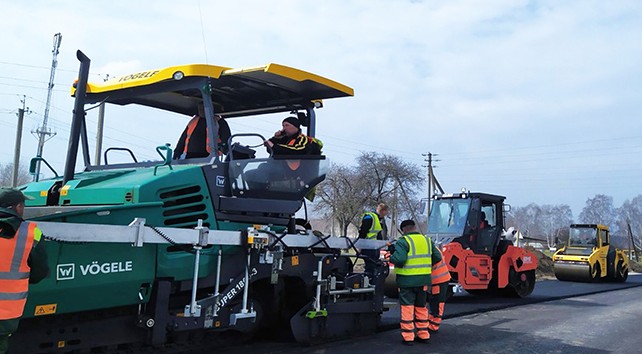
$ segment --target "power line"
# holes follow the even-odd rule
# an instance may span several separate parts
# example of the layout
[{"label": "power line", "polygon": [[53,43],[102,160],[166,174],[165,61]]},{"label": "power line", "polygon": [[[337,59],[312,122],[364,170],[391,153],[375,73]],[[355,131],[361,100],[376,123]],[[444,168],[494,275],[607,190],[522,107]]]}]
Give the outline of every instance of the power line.
[{"label": "power line", "polygon": [[[46,84],[48,83],[43,81],[37,80],[33,80],[22,78],[16,78],[12,77],[0,76],[0,79],[10,80],[17,81],[21,81],[35,83],[39,83]],[[54,84],[57,85],[62,85],[64,86],[66,84],[56,83]]]},{"label": "power line", "polygon": [[[0,61],[0,64],[17,66],[21,67],[25,67],[39,69],[45,69],[49,70],[51,68],[50,67],[28,64],[19,63],[4,61]],[[59,71],[74,73],[78,73],[78,70],[76,70],[60,68]],[[92,73],[92,75],[98,75],[100,76],[104,74],[102,74],[96,73]]]}]

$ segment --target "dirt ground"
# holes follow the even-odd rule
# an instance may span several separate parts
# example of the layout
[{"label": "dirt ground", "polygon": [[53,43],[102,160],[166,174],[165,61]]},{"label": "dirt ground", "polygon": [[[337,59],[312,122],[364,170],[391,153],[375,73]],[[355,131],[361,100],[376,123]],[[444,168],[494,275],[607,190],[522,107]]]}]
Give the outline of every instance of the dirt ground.
[{"label": "dirt ground", "polygon": [[642,264],[639,263],[635,261],[631,260],[629,263],[629,265],[630,271],[638,273],[642,273]]},{"label": "dirt ground", "polygon": [[538,266],[536,270],[536,279],[548,279],[555,278],[553,267],[553,263],[552,259],[540,251],[530,246],[526,246],[525,249],[533,253],[536,257],[538,262]]}]

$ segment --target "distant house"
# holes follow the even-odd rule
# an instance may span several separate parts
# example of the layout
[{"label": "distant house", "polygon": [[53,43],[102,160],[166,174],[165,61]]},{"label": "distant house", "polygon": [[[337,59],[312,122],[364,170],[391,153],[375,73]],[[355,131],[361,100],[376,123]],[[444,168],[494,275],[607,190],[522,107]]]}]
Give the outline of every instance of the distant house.
[{"label": "distant house", "polygon": [[546,250],[548,247],[548,240],[544,237],[538,237],[526,236],[518,230],[512,231],[513,228],[509,228],[506,238],[512,241],[516,246],[521,247],[530,246],[536,249],[541,250]]}]

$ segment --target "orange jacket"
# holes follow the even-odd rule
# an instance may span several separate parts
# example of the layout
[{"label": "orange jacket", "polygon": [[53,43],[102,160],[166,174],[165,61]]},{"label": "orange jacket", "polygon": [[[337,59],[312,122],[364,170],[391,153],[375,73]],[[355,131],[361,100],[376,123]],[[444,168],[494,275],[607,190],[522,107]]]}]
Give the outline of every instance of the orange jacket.
[{"label": "orange jacket", "polygon": [[37,231],[36,224],[31,222],[22,222],[18,230],[13,238],[0,238],[0,320],[5,320],[18,318],[22,316],[27,297],[30,272],[30,268],[27,262],[30,252],[40,238],[40,230]]},{"label": "orange jacket", "polygon": [[[432,281],[432,285],[442,284],[450,281],[451,279],[450,273],[442,255],[442,259],[437,264],[432,267],[432,275],[431,273]],[[441,255],[441,251],[440,252]]]}]

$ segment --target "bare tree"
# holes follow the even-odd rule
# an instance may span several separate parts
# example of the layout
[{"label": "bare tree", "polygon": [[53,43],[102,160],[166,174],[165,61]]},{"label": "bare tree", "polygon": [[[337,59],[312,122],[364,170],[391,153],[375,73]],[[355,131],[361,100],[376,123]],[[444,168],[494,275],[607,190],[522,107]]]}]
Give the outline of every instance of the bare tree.
[{"label": "bare tree", "polygon": [[542,208],[541,218],[543,226],[543,230],[546,236],[548,247],[550,248],[558,244],[561,233],[569,227],[573,220],[572,211],[569,205],[562,204],[560,205],[543,205]]},{"label": "bare tree", "polygon": [[[331,214],[338,224],[341,232],[346,235],[350,224],[359,227],[362,213],[374,209],[377,203],[386,202],[401,215],[407,216],[415,214],[419,207],[419,194],[416,190],[422,185],[423,179],[422,174],[417,166],[405,162],[399,157],[373,152],[366,152],[357,158],[357,163],[355,167],[350,167],[339,165],[332,165],[325,180],[318,188],[317,195],[320,199],[315,205],[315,210],[321,212],[326,215]],[[395,193],[398,197],[394,198]]]},{"label": "bare tree", "polygon": [[634,241],[637,247],[642,247],[642,195],[639,195],[630,200],[625,200],[621,207],[616,210],[617,216],[617,225],[623,239],[625,245],[627,249],[630,243],[628,239],[628,228],[627,224],[630,224],[632,234],[633,234]]},{"label": "bare tree", "polygon": [[532,203],[524,207],[513,207],[506,221],[506,226],[508,227],[512,226],[520,230],[523,235],[529,237],[538,238],[544,235],[541,224],[539,223],[538,218],[541,213],[541,207],[534,203]]},{"label": "bare tree", "polygon": [[559,243],[559,239],[564,237],[567,233],[568,228],[573,219],[572,212],[570,206],[564,204],[556,205],[539,205],[532,203],[524,207],[515,207],[507,217],[507,226],[513,226],[519,228],[525,236],[546,241],[549,248]]},{"label": "bare tree", "polygon": [[616,212],[613,203],[613,197],[601,194],[597,194],[594,198],[587,199],[586,204],[579,216],[580,222],[590,224],[601,224],[609,226],[611,228],[611,233],[615,233],[618,230],[612,230],[617,228],[616,221]]},{"label": "bare tree", "polygon": [[[11,186],[12,182],[13,167],[13,163],[8,163],[6,164],[0,164],[0,186],[7,186],[5,187]],[[31,181],[31,176],[25,166],[21,164],[18,170],[18,185],[22,185],[27,183]]]},{"label": "bare tree", "polygon": [[333,164],[330,169],[324,182],[318,186],[317,195],[319,200],[315,205],[315,210],[331,215],[338,223],[339,229],[342,235],[347,235],[348,226],[364,211],[364,205],[370,197],[366,190],[365,186],[358,169],[335,164]]},{"label": "bare tree", "polygon": [[424,182],[424,177],[418,166],[404,161],[400,158],[396,156],[371,152],[364,152],[357,160],[358,167],[362,174],[363,179],[370,196],[367,203],[367,207],[372,208],[378,203],[382,201],[386,201],[390,204],[394,204],[392,203],[394,192],[398,193],[397,205],[393,205],[404,215],[409,216],[415,213],[419,206],[419,200],[417,190]]}]

